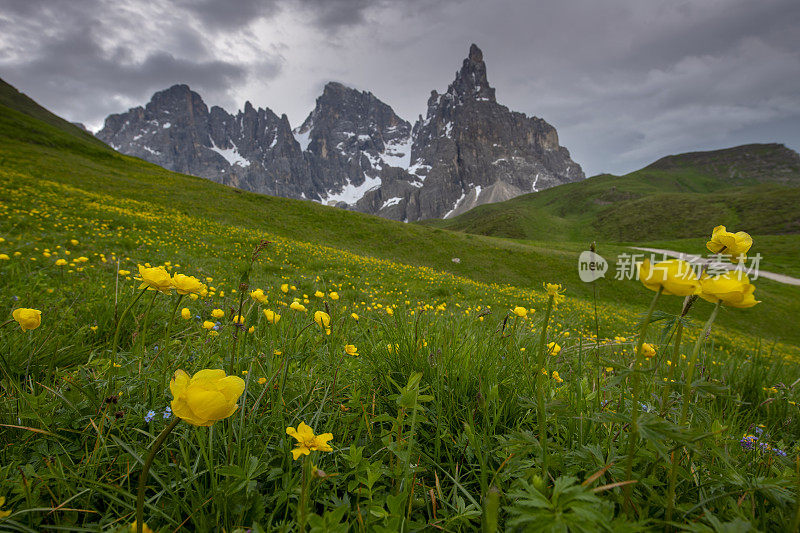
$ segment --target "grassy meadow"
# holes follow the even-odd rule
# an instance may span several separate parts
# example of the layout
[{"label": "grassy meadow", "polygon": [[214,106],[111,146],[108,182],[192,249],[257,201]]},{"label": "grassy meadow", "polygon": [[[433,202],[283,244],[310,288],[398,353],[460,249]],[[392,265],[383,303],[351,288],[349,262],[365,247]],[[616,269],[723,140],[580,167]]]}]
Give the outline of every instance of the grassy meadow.
[{"label": "grassy meadow", "polygon": [[[0,107],[0,296],[4,309],[0,333],[0,531],[134,531],[140,482],[145,531],[664,531],[792,531],[799,524],[800,459],[797,379],[799,375],[794,289],[759,279],[755,296],[764,301],[751,309],[722,308],[714,327],[703,329],[715,307],[701,300],[680,320],[682,297],[654,294],[637,281],[598,280],[596,287],[577,281],[576,263],[582,244],[515,241],[401,224],[312,204],[235,191],[117,154],[56,122],[46,123],[20,107]],[[179,369],[191,374],[216,368],[243,381],[235,412],[207,426],[196,426],[173,413]],[[140,289],[139,265],[196,277],[207,286],[202,295]],[[25,332],[11,315],[19,307],[41,310],[41,325]],[[294,438],[302,423],[325,441]],[[621,244],[600,245],[604,256],[629,250]],[[765,246],[783,248],[780,242],[764,239]]]}]

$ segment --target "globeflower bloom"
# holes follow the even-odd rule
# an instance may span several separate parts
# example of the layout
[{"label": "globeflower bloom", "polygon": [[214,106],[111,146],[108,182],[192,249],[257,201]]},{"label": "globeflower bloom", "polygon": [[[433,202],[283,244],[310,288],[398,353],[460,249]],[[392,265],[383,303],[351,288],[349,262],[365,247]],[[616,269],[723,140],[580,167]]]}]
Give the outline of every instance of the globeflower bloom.
[{"label": "globeflower bloom", "polygon": [[321,328],[325,330],[326,334],[330,334],[330,316],[328,313],[321,311],[316,311],[314,314],[314,320]]},{"label": "globeflower bloom", "polygon": [[245,385],[244,381],[237,376],[227,376],[222,369],[204,369],[191,376],[182,370],[177,370],[170,383],[170,390],[173,396],[171,404],[172,412],[178,417],[195,426],[210,426],[215,422],[231,416],[238,408],[238,400],[244,391]]},{"label": "globeflower bloom", "polygon": [[559,354],[561,350],[561,346],[554,342],[547,343],[548,353],[551,355],[555,356]]},{"label": "globeflower bloom", "polygon": [[267,321],[271,324],[277,324],[281,317],[281,315],[276,313],[273,311],[268,309],[264,309],[263,312],[265,316]]},{"label": "globeflower bloom", "polygon": [[348,355],[355,356],[359,356],[358,351],[356,346],[354,345],[349,345],[349,344],[345,346],[345,351]]},{"label": "globeflower bloom", "polygon": [[682,296],[698,294],[700,290],[700,284],[691,266],[684,261],[676,259],[667,260],[651,264],[648,258],[638,264],[639,278],[646,288],[656,291],[663,287],[663,294]]},{"label": "globeflower bloom", "polygon": [[224,317],[225,313],[222,309],[215,309],[211,311],[211,316],[215,318],[220,318]]},{"label": "globeflower bloom", "polygon": [[178,294],[184,295],[191,294],[200,294],[205,286],[201,281],[194,277],[181,274],[175,274],[172,279],[172,284]]},{"label": "globeflower bloom", "polygon": [[642,355],[646,358],[650,359],[649,358],[653,357],[656,353],[655,347],[652,345],[648,343],[643,343],[642,346]]},{"label": "globeflower bloom", "polygon": [[172,283],[172,279],[163,266],[155,267],[146,267],[142,265],[138,265],[139,273],[142,283],[139,288],[140,289],[156,290],[165,293],[169,293],[173,286]]},{"label": "globeflower bloom", "polygon": [[303,305],[296,301],[295,301],[290,304],[290,309],[301,312],[304,312],[308,310]]},{"label": "globeflower bloom", "polygon": [[526,308],[520,306],[516,306],[513,310],[513,312],[517,317],[524,318],[526,317],[528,312]]},{"label": "globeflower bloom", "polygon": [[337,292],[333,291],[329,293],[329,295],[330,299],[335,301],[339,299],[339,296]]},{"label": "globeflower bloom", "polygon": [[747,233],[742,231],[734,233],[727,231],[725,226],[719,226],[713,228],[711,239],[705,244],[711,252],[716,254],[721,253],[730,254],[734,261],[741,262],[746,259],[746,255],[753,243],[752,237]]},{"label": "globeflower bloom", "polygon": [[754,295],[755,286],[750,283],[747,275],[740,271],[729,271],[724,274],[712,277],[704,276],[700,281],[701,288],[700,297],[710,302],[715,303],[719,301],[729,307],[744,308],[751,307],[761,302],[755,300]]},{"label": "globeflower bloom", "polygon": [[187,320],[191,318],[191,312],[188,308],[184,308],[181,310],[181,314],[182,318]]},{"label": "globeflower bloom", "polygon": [[41,311],[39,310],[28,308],[17,308],[12,312],[12,316],[20,326],[23,331],[33,330],[39,327],[41,323]]},{"label": "globeflower bloom", "polygon": [[61,258],[59,259],[57,259],[55,263],[56,266],[63,266],[67,265],[67,261],[65,259]]},{"label": "globeflower bloom", "polygon": [[267,301],[267,297],[263,291],[262,289],[257,289],[255,290],[250,292],[250,295],[252,299],[257,301],[261,303],[265,303]]},{"label": "globeflower bloom", "polygon": [[315,436],[312,428],[303,422],[301,422],[297,429],[290,427],[286,427],[286,433],[296,439],[295,447],[292,451],[293,459],[296,460],[302,455],[310,455],[310,451],[323,451],[328,452],[333,451],[332,447],[327,443],[334,437],[331,433],[326,433]]}]

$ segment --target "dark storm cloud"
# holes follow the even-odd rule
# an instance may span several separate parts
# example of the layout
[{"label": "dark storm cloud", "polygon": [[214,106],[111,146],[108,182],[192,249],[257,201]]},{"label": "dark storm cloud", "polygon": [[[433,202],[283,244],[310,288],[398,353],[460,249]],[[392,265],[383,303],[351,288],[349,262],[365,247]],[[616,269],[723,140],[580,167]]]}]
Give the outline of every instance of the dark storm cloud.
[{"label": "dark storm cloud", "polygon": [[239,27],[261,17],[273,15],[279,8],[277,0],[229,0],[225,1],[213,0],[181,0],[175,3],[179,9],[184,9],[199,17],[204,26],[212,30],[224,30]]},{"label": "dark storm cloud", "polygon": [[[45,105],[69,119],[97,123],[109,114],[147,101],[154,92],[176,83],[186,83],[214,102],[231,106],[235,104],[229,93],[232,88],[244,82],[248,75],[248,66],[228,56],[216,56],[210,52],[206,36],[209,30],[205,23],[216,21],[216,29],[237,24],[268,9],[267,3],[252,1],[225,3],[230,9],[220,9],[220,2],[186,2],[193,7],[183,11],[171,5],[164,11],[164,3],[142,2],[132,7],[109,1],[92,0],[56,1],[3,0],[0,15],[0,33],[12,38],[0,38],[0,76]],[[261,76],[267,78],[277,75],[280,70],[280,60],[266,55],[255,63]]]},{"label": "dark storm cloud", "polygon": [[491,0],[153,0],[0,0],[0,76],[60,115],[97,126],[107,114],[146,103],[153,92],[175,83],[187,83],[207,101],[235,111],[245,99],[287,115],[295,126],[308,114],[322,86],[331,79],[374,93],[408,120],[423,112],[430,89],[445,90],[473,41],[483,48],[490,83],[497,89],[498,100],[512,109],[542,117],[557,127],[561,141],[588,173],[630,171],[668,153],[717,148],[750,142],[781,142],[800,149],[800,3],[795,0],[695,0],[676,2],[633,0],[570,0],[566,1]]}]

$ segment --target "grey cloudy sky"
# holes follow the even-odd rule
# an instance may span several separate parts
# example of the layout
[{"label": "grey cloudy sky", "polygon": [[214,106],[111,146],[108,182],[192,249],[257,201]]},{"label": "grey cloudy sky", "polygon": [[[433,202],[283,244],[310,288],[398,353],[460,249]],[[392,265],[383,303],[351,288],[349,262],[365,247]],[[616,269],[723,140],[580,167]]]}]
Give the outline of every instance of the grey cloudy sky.
[{"label": "grey cloudy sky", "polygon": [[0,0],[0,77],[63,117],[97,128],[108,114],[146,103],[154,92],[176,83],[188,83],[210,105],[220,105],[233,112],[247,101],[288,115],[293,126],[301,124],[326,82],[333,80],[374,93],[410,122],[423,112],[431,89],[445,91],[473,41],[483,49],[490,83],[496,88],[498,101],[513,109],[544,118],[557,128],[561,142],[590,176],[600,172],[625,173],[667,154],[724,147],[753,142],[780,142],[800,149],[800,3],[796,0],[566,0],[556,1],[494,0],[128,0]]}]

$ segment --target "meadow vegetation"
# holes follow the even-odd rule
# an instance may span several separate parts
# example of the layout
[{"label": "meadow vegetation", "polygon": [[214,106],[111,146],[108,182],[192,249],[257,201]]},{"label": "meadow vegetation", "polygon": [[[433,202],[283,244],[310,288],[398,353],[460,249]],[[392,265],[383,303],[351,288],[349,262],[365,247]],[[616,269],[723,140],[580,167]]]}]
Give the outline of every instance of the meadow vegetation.
[{"label": "meadow vegetation", "polygon": [[669,277],[602,284],[603,299],[593,301],[593,287],[573,280],[578,245],[527,244],[398,224],[314,205],[236,192],[119,155],[20,112],[0,107],[0,291],[4,308],[0,341],[0,529],[14,531],[133,531],[139,499],[144,531],[477,531],[796,530],[799,522],[798,353],[797,343],[766,340],[763,329],[772,327],[760,312],[784,305],[771,299],[781,288],[756,281],[754,308],[747,283],[723,280],[705,287],[706,300],[686,305],[701,289],[700,282]]}]

